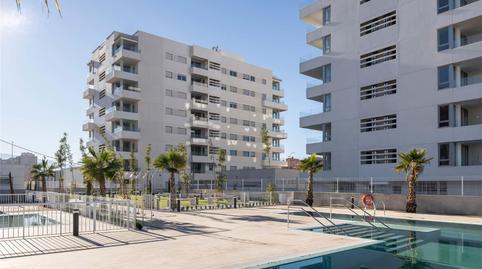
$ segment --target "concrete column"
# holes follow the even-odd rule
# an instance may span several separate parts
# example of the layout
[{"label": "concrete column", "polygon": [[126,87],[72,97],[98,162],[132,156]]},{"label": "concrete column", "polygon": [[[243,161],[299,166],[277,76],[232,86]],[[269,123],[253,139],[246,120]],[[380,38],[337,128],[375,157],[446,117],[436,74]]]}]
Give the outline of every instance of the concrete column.
[{"label": "concrete column", "polygon": [[458,28],[453,28],[452,26],[448,29],[453,29],[454,36],[453,39],[453,47],[450,48],[453,48],[461,46],[461,30]]},{"label": "concrete column", "polygon": [[453,123],[453,127],[460,126],[462,121],[461,109],[461,105],[459,104],[455,104],[454,107],[455,118],[455,122]]},{"label": "concrete column", "polygon": [[455,162],[456,166],[461,166],[462,164],[462,147],[461,143],[454,143],[455,145]]},{"label": "concrete column", "polygon": [[456,125],[456,115],[455,106],[454,104],[450,104],[448,105],[449,121],[449,126],[451,127],[455,127]]},{"label": "concrete column", "polygon": [[460,87],[462,83],[461,78],[461,70],[460,66],[454,66],[454,72],[453,70],[454,74],[455,84],[454,86],[456,87]]},{"label": "concrete column", "polygon": [[456,143],[452,142],[453,143],[449,143],[449,165],[451,166],[455,166],[456,164]]}]

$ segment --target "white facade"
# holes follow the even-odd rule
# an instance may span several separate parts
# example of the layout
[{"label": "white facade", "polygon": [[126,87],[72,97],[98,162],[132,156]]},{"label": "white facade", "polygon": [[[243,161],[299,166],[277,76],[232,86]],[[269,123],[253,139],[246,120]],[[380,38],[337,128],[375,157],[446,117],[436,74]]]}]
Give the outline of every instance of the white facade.
[{"label": "white facade", "polygon": [[318,80],[320,84],[306,89],[307,99],[319,102],[320,110],[300,118],[300,127],[321,131],[318,139],[307,142],[306,153],[317,153],[325,158],[325,170],[321,173],[325,177],[367,178],[371,177],[393,179],[404,177],[394,173],[394,166],[398,159],[398,154],[414,148],[425,148],[434,159],[426,168],[422,178],[437,181],[448,181],[465,176],[466,180],[478,180],[474,187],[480,188],[482,170],[482,1],[436,0],[318,0],[300,9],[300,20],[315,27],[306,36],[307,44],[321,49],[320,56],[300,62],[300,73]]},{"label": "white facade", "polygon": [[28,153],[23,153],[19,156],[0,160],[0,193],[10,193],[9,173],[11,174],[13,181],[13,188],[15,193],[24,192],[26,186],[26,182],[31,178],[31,170],[33,165],[37,163],[37,158],[34,154]]},{"label": "white facade", "polygon": [[152,155],[153,159],[170,148],[182,144],[186,145],[191,154],[190,165],[196,180],[213,178],[213,163],[217,162],[217,151],[224,148],[227,152],[227,169],[258,168],[265,167],[269,162],[264,159],[260,131],[264,124],[268,130],[273,143],[270,166],[281,166],[280,154],[285,151],[280,141],[288,136],[281,127],[284,123],[280,113],[287,110],[287,106],[281,101],[284,94],[280,87],[280,80],[273,76],[272,71],[246,63],[239,57],[225,53],[216,48],[208,49],[193,45],[188,45],[140,31],[132,35],[114,32],[93,51],[84,96],[89,102],[87,113],[88,120],[83,126],[83,130],[89,132],[89,145],[98,148],[106,145],[101,133],[104,133],[108,141],[124,159],[128,167],[129,152],[133,151],[141,170],[144,165],[144,153],[148,144],[152,144]]}]

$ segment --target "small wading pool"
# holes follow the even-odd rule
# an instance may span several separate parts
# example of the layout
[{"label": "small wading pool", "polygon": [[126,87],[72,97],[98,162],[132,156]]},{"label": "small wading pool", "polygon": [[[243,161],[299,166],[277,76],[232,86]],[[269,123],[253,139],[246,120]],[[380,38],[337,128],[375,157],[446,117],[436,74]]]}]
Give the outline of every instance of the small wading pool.
[{"label": "small wading pool", "polygon": [[376,240],[374,244],[362,247],[319,256],[311,256],[307,258],[295,259],[263,265],[255,268],[286,269],[457,269],[482,269],[482,225],[401,219],[381,217],[376,217],[393,229],[380,228],[374,229],[351,215],[333,214],[334,219],[349,221],[344,224],[340,224],[338,228],[315,228],[309,230],[315,232],[336,234]]},{"label": "small wading pool", "polygon": [[0,228],[6,228],[19,227],[26,226],[24,227],[43,225],[54,224],[58,223],[57,222],[47,217],[40,215],[36,214],[14,215],[10,215],[0,214]]}]

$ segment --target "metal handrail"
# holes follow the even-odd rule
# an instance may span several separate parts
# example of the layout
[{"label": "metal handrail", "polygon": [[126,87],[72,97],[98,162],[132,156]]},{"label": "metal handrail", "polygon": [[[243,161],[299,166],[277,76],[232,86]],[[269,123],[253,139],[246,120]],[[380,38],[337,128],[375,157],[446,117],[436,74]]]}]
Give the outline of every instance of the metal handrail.
[{"label": "metal handrail", "polygon": [[374,216],[369,213],[365,210],[354,203],[344,198],[332,197],[330,197],[330,210],[331,212],[332,200],[342,200],[346,202],[350,205],[342,204],[344,207],[348,209],[360,218],[365,222],[372,226],[378,230],[380,229],[372,223],[368,221],[364,218],[362,217],[355,211],[350,207],[351,206],[353,206],[363,211],[364,213],[365,214],[372,218],[377,222],[381,223],[384,226],[389,229],[391,229],[389,226],[382,221],[378,219]]},{"label": "metal handrail", "polygon": [[[288,227],[289,229],[290,219],[290,207],[297,206],[292,203],[297,202],[303,204],[303,206],[306,206],[318,214],[318,216],[322,217],[326,220],[334,227],[335,227],[341,231],[346,235],[348,234],[340,227],[324,215],[311,206],[309,205],[305,202],[301,200],[291,200],[288,204],[288,212],[287,221]],[[311,214],[310,214],[302,207],[299,208],[306,214],[311,217],[321,225],[325,228],[329,227],[325,225],[321,222],[315,217]]]}]

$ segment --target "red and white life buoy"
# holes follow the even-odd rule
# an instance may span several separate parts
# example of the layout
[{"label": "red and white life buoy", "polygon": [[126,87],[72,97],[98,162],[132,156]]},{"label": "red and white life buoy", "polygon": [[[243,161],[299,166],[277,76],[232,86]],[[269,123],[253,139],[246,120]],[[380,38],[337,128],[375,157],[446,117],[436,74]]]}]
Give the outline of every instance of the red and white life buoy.
[{"label": "red and white life buoy", "polygon": [[373,195],[369,193],[370,194],[363,194],[361,199],[364,206],[365,207],[372,207],[374,204],[374,197]]}]

